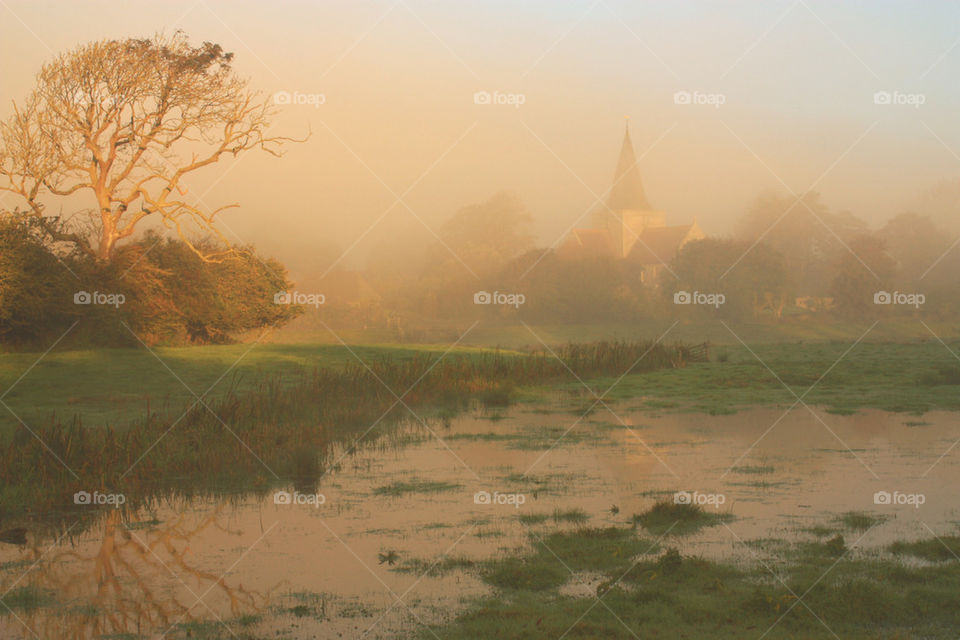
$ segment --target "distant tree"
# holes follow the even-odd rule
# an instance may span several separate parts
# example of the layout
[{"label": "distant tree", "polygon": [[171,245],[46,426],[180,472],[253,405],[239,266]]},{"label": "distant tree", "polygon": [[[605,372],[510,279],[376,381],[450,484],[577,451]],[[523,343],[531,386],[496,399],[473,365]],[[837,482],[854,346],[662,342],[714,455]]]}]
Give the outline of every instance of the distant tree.
[{"label": "distant tree", "polygon": [[852,239],[849,244],[850,251],[841,254],[833,267],[835,273],[831,290],[831,294],[834,300],[834,308],[839,314],[849,317],[867,316],[874,310],[874,294],[890,287],[896,271],[896,263],[886,252],[884,242],[875,236],[862,235]]},{"label": "distant tree", "polygon": [[483,202],[463,207],[441,225],[438,234],[441,242],[434,246],[430,252],[431,262],[427,267],[429,272],[461,275],[466,271],[463,264],[478,275],[488,274],[499,270],[511,260],[530,247],[532,239],[529,229],[531,218],[522,201],[514,194],[501,192]]},{"label": "distant tree", "polygon": [[[44,65],[37,76],[36,88],[0,127],[0,190],[19,195],[27,215],[41,221],[58,240],[71,242],[103,263],[114,259],[118,241],[131,237],[144,221],[155,220],[174,230],[198,255],[219,254],[223,248],[205,247],[206,254],[189,241],[187,231],[196,229],[220,237],[214,219],[227,206],[208,211],[189,201],[183,178],[221,160],[258,148],[277,156],[286,138],[267,135],[272,106],[231,69],[233,54],[208,41],[195,48],[180,31],[173,36],[148,39],[104,40],[80,46]],[[65,230],[46,214],[48,204],[55,199],[66,199],[76,193],[88,198],[92,206],[72,230]]]},{"label": "distant tree", "polygon": [[488,286],[490,281],[513,259],[530,246],[531,236],[529,232],[530,216],[522,202],[517,196],[509,193],[498,193],[484,202],[463,207],[438,228],[439,240],[428,248],[420,277],[407,300],[416,310],[430,315],[465,314],[473,311],[472,294]]},{"label": "distant tree", "polygon": [[676,276],[664,276],[664,292],[671,298],[676,291],[719,293],[725,295],[725,302],[717,312],[728,317],[756,317],[766,310],[779,319],[792,297],[792,283],[783,257],[779,252],[763,243],[755,245],[743,240],[708,238],[687,243],[681,250],[671,267]]},{"label": "distant tree", "polygon": [[[933,221],[929,216],[912,213],[904,213],[891,218],[875,235],[883,243],[889,256],[896,262],[899,282],[916,284],[921,277],[926,277],[935,269],[935,265],[943,256],[953,242],[948,233]],[[951,279],[955,279],[955,274],[951,273]]]},{"label": "distant tree", "polygon": [[796,284],[798,293],[805,295],[826,295],[831,283],[830,267],[846,249],[844,245],[851,238],[867,232],[866,223],[849,213],[836,213],[828,209],[816,192],[805,193],[799,200],[792,196],[770,193],[761,195],[738,223],[736,233],[737,238],[751,242],[761,241],[783,255],[786,266]]},{"label": "distant tree", "polygon": [[502,290],[521,293],[526,296],[526,303],[517,311],[521,317],[538,322],[574,322],[625,321],[654,313],[647,296],[649,292],[642,285],[639,272],[627,262],[604,256],[561,257],[549,250],[537,249],[526,253],[508,266],[496,279]]}]

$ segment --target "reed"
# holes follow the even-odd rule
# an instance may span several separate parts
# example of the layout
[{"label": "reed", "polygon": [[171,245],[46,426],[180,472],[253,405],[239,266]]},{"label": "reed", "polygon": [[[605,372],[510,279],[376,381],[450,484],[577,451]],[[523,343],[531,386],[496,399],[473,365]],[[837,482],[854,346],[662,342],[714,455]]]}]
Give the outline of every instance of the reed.
[{"label": "reed", "polygon": [[403,428],[422,428],[478,404],[505,403],[515,388],[565,381],[606,375],[611,376],[684,365],[689,350],[682,345],[606,341],[589,344],[569,344],[554,351],[522,354],[497,351],[450,355],[437,362],[427,354],[406,358],[381,358],[337,368],[318,368],[290,379],[280,375],[267,377],[241,392],[235,379],[228,391],[208,404],[194,403],[175,419],[148,412],[128,428],[88,428],[80,417],[32,429],[21,429],[0,446],[0,521],[30,520],[49,512],[74,510],[73,493],[82,490],[125,494],[128,508],[135,508],[157,498],[266,491],[283,483],[301,486],[318,483],[329,463],[357,449],[386,443]]}]

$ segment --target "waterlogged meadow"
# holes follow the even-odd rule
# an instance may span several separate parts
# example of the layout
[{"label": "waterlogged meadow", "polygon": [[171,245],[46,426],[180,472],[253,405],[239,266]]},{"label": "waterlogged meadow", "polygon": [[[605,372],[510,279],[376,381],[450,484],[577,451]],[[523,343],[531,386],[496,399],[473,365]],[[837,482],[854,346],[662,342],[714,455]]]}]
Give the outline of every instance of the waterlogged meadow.
[{"label": "waterlogged meadow", "polygon": [[[249,480],[246,453],[238,447],[209,475],[170,476],[120,501],[105,482],[85,500],[41,509],[5,500],[0,546],[1,637],[147,638],[525,637],[773,637],[953,637],[960,622],[954,602],[960,584],[957,486],[960,463],[949,453],[958,436],[956,414],[940,410],[917,414],[869,409],[833,413],[819,406],[757,406],[711,415],[681,402],[655,408],[650,396],[622,394],[596,401],[608,385],[596,383],[597,397],[570,375],[550,368],[546,359],[511,369],[509,357],[497,354],[485,363],[457,361],[448,365],[475,386],[457,391],[470,402],[452,403],[437,388],[404,397],[423,419],[395,419],[376,437],[353,444],[361,430],[321,443],[299,439],[286,457],[253,448],[284,473],[279,479]],[[602,380],[604,367],[598,346],[565,351],[584,381]],[[429,364],[418,369],[370,367],[404,390]],[[297,386],[268,387],[281,410]],[[693,377],[719,364],[678,362]],[[624,380],[677,374],[672,368],[635,374]],[[192,446],[213,452],[219,441],[197,439]],[[214,464],[198,450],[193,465]],[[446,380],[442,362],[431,371]]]},{"label": "waterlogged meadow", "polygon": [[209,400],[196,395],[178,412],[148,413],[124,429],[90,428],[81,417],[7,431],[0,440],[0,519],[11,519],[70,505],[77,490],[125,494],[132,504],[170,491],[182,494],[263,490],[284,481],[311,482],[324,473],[319,460],[329,458],[328,450],[344,441],[358,448],[391,437],[396,427],[410,422],[426,426],[425,417],[446,420],[474,402],[492,406],[509,403],[519,387],[546,384],[579,376],[645,371],[680,366],[693,359],[688,346],[634,342],[602,342],[585,345],[570,344],[556,352],[521,353],[480,350],[471,354],[417,353],[407,358],[360,358],[339,367],[320,367],[288,377],[272,375],[246,389],[231,388]]}]

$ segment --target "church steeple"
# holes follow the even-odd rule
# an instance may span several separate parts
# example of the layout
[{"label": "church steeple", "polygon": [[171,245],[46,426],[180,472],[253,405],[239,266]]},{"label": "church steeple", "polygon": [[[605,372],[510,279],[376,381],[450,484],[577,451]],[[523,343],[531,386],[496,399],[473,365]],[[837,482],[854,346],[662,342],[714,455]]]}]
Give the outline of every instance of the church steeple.
[{"label": "church steeple", "polygon": [[608,207],[614,211],[623,209],[639,211],[648,211],[652,209],[646,198],[635,156],[629,130],[629,120],[625,128],[625,133],[614,179],[614,183],[608,198]]}]

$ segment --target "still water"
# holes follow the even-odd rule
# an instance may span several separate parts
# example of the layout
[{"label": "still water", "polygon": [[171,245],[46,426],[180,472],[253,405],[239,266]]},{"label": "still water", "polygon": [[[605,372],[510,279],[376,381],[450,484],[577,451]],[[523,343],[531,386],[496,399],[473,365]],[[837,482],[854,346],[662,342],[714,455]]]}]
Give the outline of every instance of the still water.
[{"label": "still water", "polygon": [[531,538],[563,527],[623,525],[658,500],[686,499],[735,515],[733,522],[668,542],[684,553],[739,562],[756,561],[758,551],[743,542],[762,539],[809,539],[811,527],[832,525],[843,512],[870,512],[887,518],[869,531],[844,534],[857,553],[876,552],[892,541],[957,532],[960,478],[960,422],[956,413],[932,413],[920,417],[869,410],[846,417],[808,409],[755,409],[723,416],[683,413],[653,414],[618,405],[582,418],[562,406],[550,409],[521,405],[493,415],[480,412],[403,435],[397,447],[344,454],[314,489],[286,487],[286,493],[242,496],[229,500],[168,500],[142,511],[109,510],[93,527],[84,525],[58,539],[38,539],[28,532],[26,545],[0,543],[0,593],[11,609],[0,606],[0,638],[158,638],[163,637],[388,638],[417,635],[423,625],[445,621],[489,589],[468,566],[448,571],[427,571],[443,557],[463,564],[521,550]]}]

